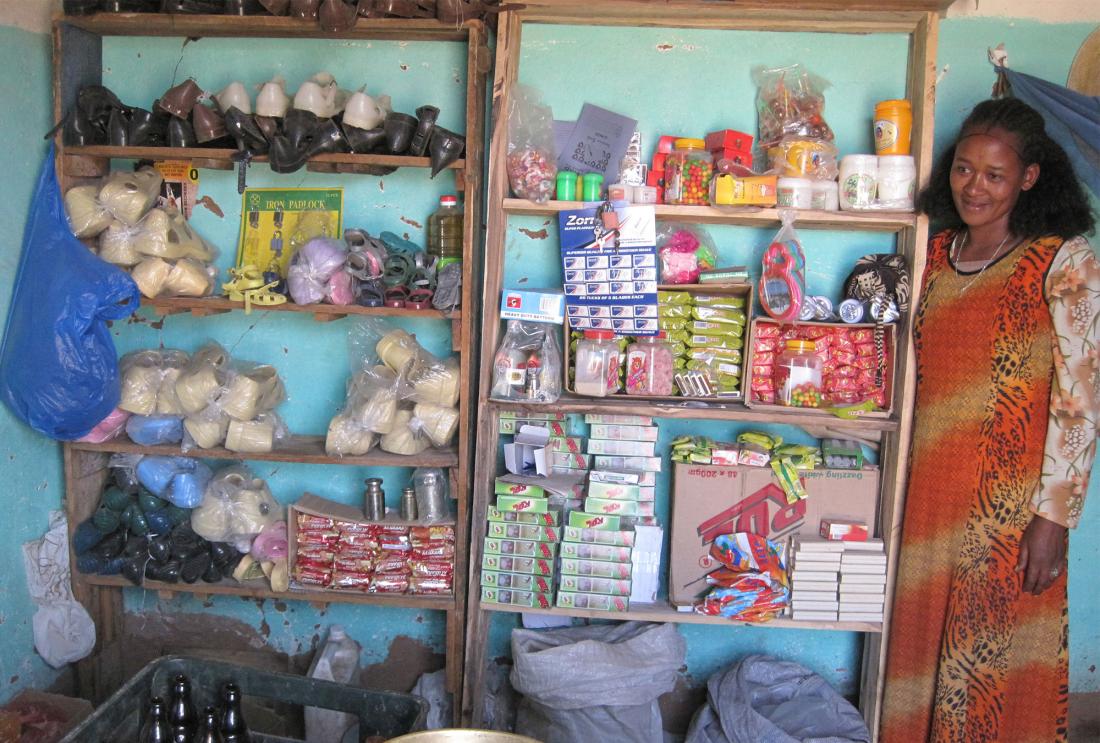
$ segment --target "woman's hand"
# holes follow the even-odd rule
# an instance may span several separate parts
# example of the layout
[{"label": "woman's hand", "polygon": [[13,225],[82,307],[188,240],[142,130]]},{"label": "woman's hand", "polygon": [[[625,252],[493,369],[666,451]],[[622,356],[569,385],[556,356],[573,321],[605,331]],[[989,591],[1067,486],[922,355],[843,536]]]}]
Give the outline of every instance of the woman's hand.
[{"label": "woman's hand", "polygon": [[1016,571],[1023,574],[1022,590],[1037,596],[1050,587],[1064,569],[1066,562],[1066,527],[1035,514],[1022,535]]}]

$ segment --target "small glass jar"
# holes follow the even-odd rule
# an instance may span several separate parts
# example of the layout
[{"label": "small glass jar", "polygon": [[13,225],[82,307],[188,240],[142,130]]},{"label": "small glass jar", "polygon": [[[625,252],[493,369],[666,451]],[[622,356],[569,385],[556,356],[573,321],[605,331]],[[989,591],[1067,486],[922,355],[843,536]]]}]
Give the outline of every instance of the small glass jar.
[{"label": "small glass jar", "polygon": [[674,148],[665,161],[665,183],[664,198],[666,204],[677,205],[708,205],[712,170],[712,157],[706,149],[704,140],[685,138],[675,140]]},{"label": "small glass jar", "polygon": [[639,337],[626,348],[626,393],[631,395],[670,396],[673,390],[673,358],[671,350],[665,339],[665,334],[662,330],[657,336]]},{"label": "small glass jar", "polygon": [[775,381],[778,404],[797,407],[818,407],[823,403],[822,386],[822,376],[823,360],[815,353],[816,345],[813,341],[795,340],[787,340],[784,349],[777,358],[775,366]]},{"label": "small glass jar", "polygon": [[617,391],[618,387],[619,348],[611,330],[585,330],[583,339],[577,343],[574,388],[577,394],[598,397],[604,397]]}]

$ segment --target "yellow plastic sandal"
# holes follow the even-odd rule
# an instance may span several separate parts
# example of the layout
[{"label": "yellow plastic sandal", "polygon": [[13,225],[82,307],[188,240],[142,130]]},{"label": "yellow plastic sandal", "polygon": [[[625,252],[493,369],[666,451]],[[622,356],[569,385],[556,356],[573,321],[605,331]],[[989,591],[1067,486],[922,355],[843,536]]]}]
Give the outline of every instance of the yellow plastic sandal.
[{"label": "yellow plastic sandal", "polygon": [[278,284],[278,280],[264,285],[260,287],[243,292],[243,297],[245,304],[245,314],[250,314],[253,305],[262,306],[274,306],[284,304],[287,300],[287,296],[271,290]]},{"label": "yellow plastic sandal", "polygon": [[232,280],[221,285],[223,290],[230,301],[245,301],[245,292],[258,289],[264,286],[263,273],[254,265],[248,264],[239,268],[229,268],[228,272]]}]

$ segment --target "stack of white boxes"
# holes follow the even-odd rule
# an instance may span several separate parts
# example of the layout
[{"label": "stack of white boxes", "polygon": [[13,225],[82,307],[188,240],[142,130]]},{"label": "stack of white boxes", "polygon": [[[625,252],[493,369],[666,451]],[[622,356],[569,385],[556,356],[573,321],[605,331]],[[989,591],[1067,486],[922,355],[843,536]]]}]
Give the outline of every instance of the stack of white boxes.
[{"label": "stack of white boxes", "polygon": [[821,621],[836,621],[838,617],[838,579],[842,566],[843,542],[825,540],[817,537],[795,536],[791,543],[791,615],[794,620]]},{"label": "stack of white boxes", "polygon": [[839,607],[839,621],[882,622],[885,597],[886,571],[886,557],[881,539],[871,539],[861,542],[839,542],[843,547],[840,564]]}]

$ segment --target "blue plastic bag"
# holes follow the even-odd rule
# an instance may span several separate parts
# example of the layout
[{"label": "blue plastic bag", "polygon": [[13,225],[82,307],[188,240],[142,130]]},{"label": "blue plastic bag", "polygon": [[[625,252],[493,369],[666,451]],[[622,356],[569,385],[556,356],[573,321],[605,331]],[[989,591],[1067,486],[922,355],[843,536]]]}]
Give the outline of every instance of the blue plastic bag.
[{"label": "blue plastic bag", "polygon": [[73,236],[66,217],[54,168],[54,150],[52,144],[45,160],[27,222],[4,335],[0,348],[0,396],[15,416],[40,433],[55,439],[72,440],[84,436],[116,407],[120,397],[117,353],[106,322],[127,317],[139,308],[140,292],[128,274],[98,258]]}]

